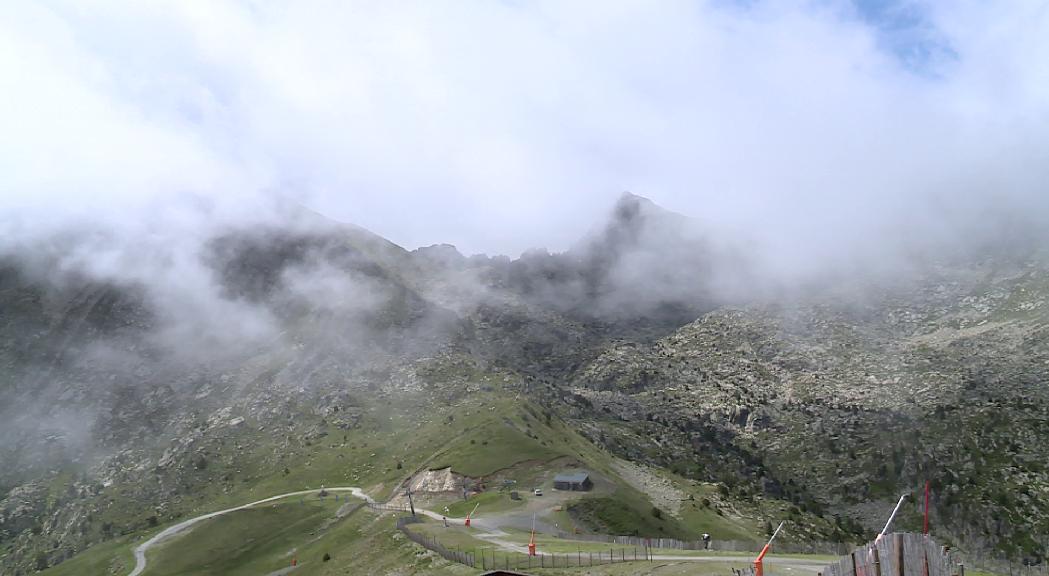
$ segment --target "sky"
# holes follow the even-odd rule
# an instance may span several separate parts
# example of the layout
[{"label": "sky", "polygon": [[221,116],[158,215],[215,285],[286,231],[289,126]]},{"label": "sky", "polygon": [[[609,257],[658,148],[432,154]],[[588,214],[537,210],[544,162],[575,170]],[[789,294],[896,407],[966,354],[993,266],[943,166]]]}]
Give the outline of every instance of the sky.
[{"label": "sky", "polygon": [[145,234],[158,226],[178,230],[202,207],[222,220],[250,220],[292,200],[335,219],[361,225],[407,247],[452,243],[465,253],[516,254],[533,247],[565,248],[601,222],[622,191],[643,195],[666,208],[697,217],[713,230],[756,235],[757,242],[798,252],[833,246],[848,250],[895,238],[964,235],[992,214],[1049,215],[1049,3],[957,1],[530,1],[384,2],[328,1],[88,2],[0,2],[0,222],[0,242],[86,220]]}]

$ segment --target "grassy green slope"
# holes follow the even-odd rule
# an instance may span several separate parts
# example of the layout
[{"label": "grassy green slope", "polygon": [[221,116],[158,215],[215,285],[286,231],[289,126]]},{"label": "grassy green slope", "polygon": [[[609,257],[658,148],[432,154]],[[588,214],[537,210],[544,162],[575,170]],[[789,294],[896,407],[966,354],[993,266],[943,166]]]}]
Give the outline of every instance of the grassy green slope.
[{"label": "grassy green slope", "polygon": [[299,565],[294,574],[323,576],[352,574],[427,573],[468,574],[472,571],[425,552],[396,531],[392,515],[377,516],[365,508],[343,519],[334,519],[334,507],[330,504],[288,502],[277,506],[241,511],[213,520],[166,544],[151,557],[146,576],[210,574],[264,574],[290,566],[293,556]]},{"label": "grassy green slope", "polygon": [[135,563],[132,551],[131,537],[125,536],[92,547],[68,561],[40,573],[45,576],[78,576],[90,574],[126,574],[131,571]]},{"label": "grassy green slope", "polygon": [[289,565],[293,549],[321,528],[324,523],[332,518],[338,505],[333,501],[321,502],[311,499],[301,503],[294,501],[242,510],[208,520],[188,532],[161,545],[157,551],[149,553],[149,562],[146,574],[150,576],[222,574],[234,575],[264,574]]},{"label": "grassy green slope", "polygon": [[[115,503],[104,514],[104,520],[132,536],[98,544],[61,565],[63,573],[98,573],[97,567],[120,564],[129,566],[130,550],[151,533],[183,519],[282,493],[325,486],[362,486],[378,499],[385,499],[415,471],[446,467],[474,477],[484,477],[512,469],[529,469],[532,463],[568,458],[598,472],[616,484],[615,504],[583,504],[597,509],[605,516],[591,528],[608,526],[609,517],[618,522],[615,532],[632,533],[638,524],[653,535],[695,538],[710,524],[686,514],[681,520],[653,517],[649,499],[617,478],[610,456],[580,435],[573,427],[505,384],[506,377],[460,366],[441,371],[440,378],[457,378],[449,369],[478,384],[468,391],[433,385],[420,393],[380,396],[362,404],[362,418],[357,426],[345,431],[317,417],[302,415],[298,427],[314,430],[308,441],[293,435],[260,435],[253,421],[231,432],[207,453],[208,466],[190,472],[193,486],[178,505],[154,527],[143,523],[141,503],[125,496],[117,485],[104,491]],[[240,517],[214,521],[221,534],[233,539],[221,546],[229,558],[170,553],[172,560],[185,560],[187,564],[170,564],[190,574],[193,566],[220,567],[223,573],[279,568],[287,558],[276,556],[293,547],[307,546],[292,534],[264,528],[288,526],[293,532],[309,532],[323,518],[311,515],[278,520],[267,508],[242,515],[259,519],[245,524]],[[201,526],[180,539],[218,545],[224,542]],[[372,536],[351,531],[339,536],[339,547],[356,546],[349,541]],[[222,451],[222,447],[239,446],[239,450]]]}]

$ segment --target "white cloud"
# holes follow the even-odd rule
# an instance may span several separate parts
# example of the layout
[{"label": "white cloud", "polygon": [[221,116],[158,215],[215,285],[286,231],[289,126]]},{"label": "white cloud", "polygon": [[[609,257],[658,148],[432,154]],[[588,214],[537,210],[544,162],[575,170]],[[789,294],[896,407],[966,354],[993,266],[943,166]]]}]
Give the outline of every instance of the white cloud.
[{"label": "white cloud", "polygon": [[7,3],[0,12],[0,208],[29,220],[59,211],[99,217],[152,211],[171,195],[196,193],[239,212],[250,212],[257,194],[278,191],[338,218],[364,225],[409,247],[448,240],[468,251],[515,252],[540,244],[562,249],[596,220],[624,188],[730,229],[761,230],[767,244],[792,250],[859,249],[899,226],[943,228],[942,215],[963,221],[979,216],[987,202],[1044,212],[1049,150],[1049,14],[1036,3],[911,3],[954,57],[929,59],[919,71],[884,46],[886,31],[843,2],[460,2],[215,2]]}]

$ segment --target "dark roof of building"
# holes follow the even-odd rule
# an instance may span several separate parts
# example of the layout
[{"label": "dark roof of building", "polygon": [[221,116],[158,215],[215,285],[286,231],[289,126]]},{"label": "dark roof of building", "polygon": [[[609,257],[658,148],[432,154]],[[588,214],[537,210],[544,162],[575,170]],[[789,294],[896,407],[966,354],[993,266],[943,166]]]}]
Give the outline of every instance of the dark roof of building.
[{"label": "dark roof of building", "polygon": [[581,483],[588,479],[589,475],[589,472],[583,471],[567,473],[559,474],[555,476],[554,481],[555,482]]}]

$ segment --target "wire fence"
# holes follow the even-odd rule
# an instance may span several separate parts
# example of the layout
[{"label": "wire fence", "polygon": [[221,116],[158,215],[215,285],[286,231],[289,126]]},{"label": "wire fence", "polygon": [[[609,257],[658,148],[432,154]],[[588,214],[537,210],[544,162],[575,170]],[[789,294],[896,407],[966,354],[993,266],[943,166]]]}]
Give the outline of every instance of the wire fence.
[{"label": "wire fence", "polygon": [[[965,569],[1015,576],[1049,576],[1049,564],[1042,562],[1020,565],[1005,560],[991,559],[966,554],[941,546],[928,535],[909,533],[892,533],[859,548],[847,543],[825,542],[777,542],[775,552],[783,554],[806,554],[839,555],[840,559],[823,570],[819,576],[965,576]],[[669,538],[645,538],[633,536],[557,533],[557,537],[566,540],[609,544],[618,547],[596,552],[539,553],[535,556],[510,551],[477,548],[468,550],[447,548],[435,538],[412,531],[408,526],[421,520],[408,516],[398,519],[396,527],[414,542],[437,553],[446,559],[475,568],[508,570],[512,569],[558,567],[582,567],[650,560],[654,550],[704,550],[758,553],[764,543],[735,540],[686,541]],[[410,513],[410,506],[369,502],[365,506],[377,511]],[[732,569],[734,576],[754,576],[753,567],[739,570]]]},{"label": "wire fence", "polygon": [[408,516],[397,519],[397,528],[414,542],[438,554],[447,560],[484,570],[516,570],[536,568],[567,568],[597,566],[618,563],[651,561],[651,550],[641,547],[636,547],[632,550],[625,549],[591,552],[578,551],[573,553],[538,553],[534,556],[503,550],[476,548],[468,550],[446,547],[434,536],[423,535],[410,529],[410,525],[421,522],[417,517]]},{"label": "wire fence", "polygon": [[[565,539],[662,549],[685,550],[703,550],[759,553],[764,542],[732,540],[711,540],[709,544],[701,540],[686,541],[669,538],[647,538],[632,536],[617,536],[594,534],[574,534],[559,532],[556,536]],[[823,542],[777,542],[776,549],[777,553],[799,554],[847,555],[852,546],[846,543]]]},{"label": "wire fence", "polygon": [[411,511],[409,505],[394,505],[386,503],[368,502],[367,505],[370,509],[381,511],[398,512],[410,513]]}]

